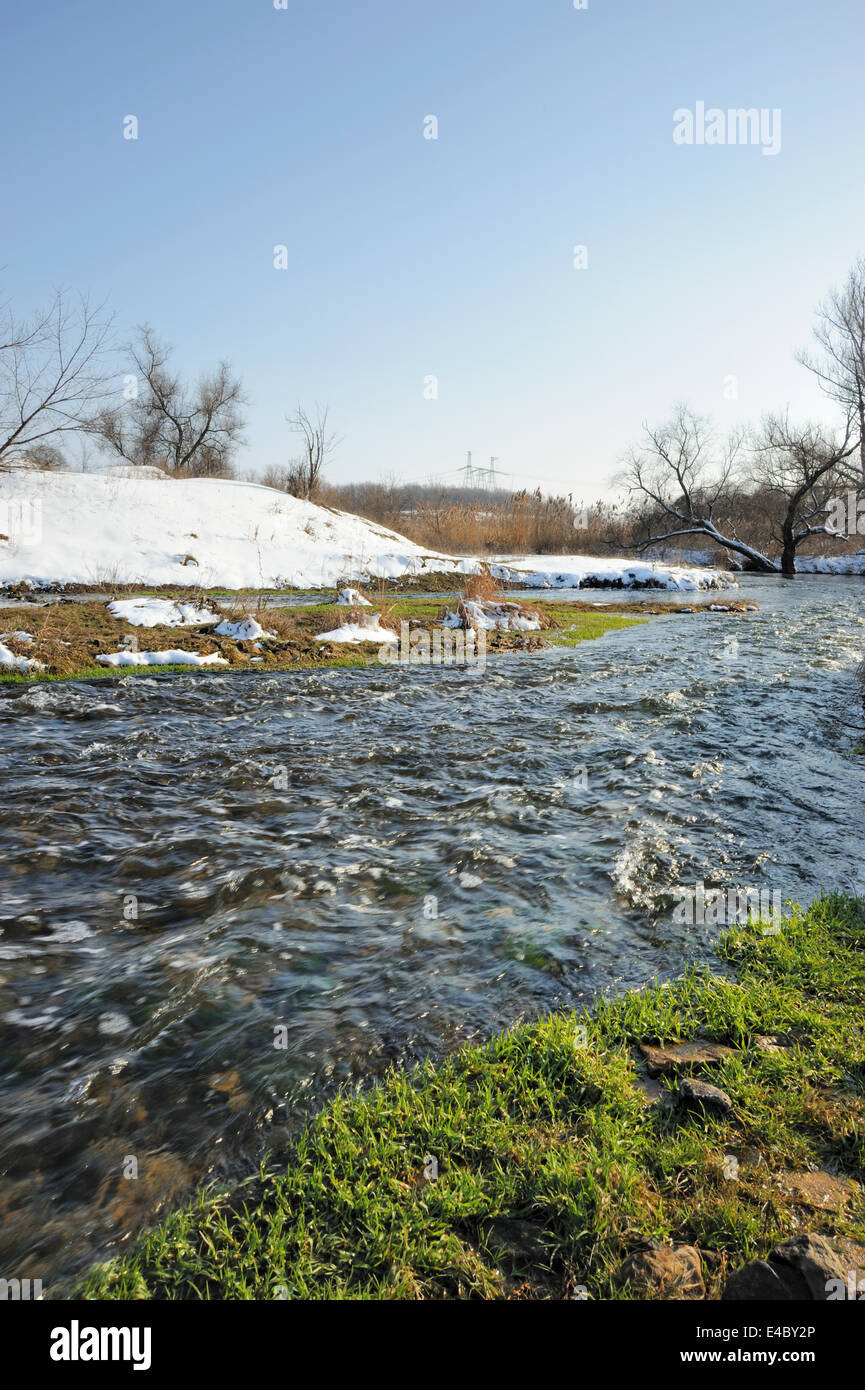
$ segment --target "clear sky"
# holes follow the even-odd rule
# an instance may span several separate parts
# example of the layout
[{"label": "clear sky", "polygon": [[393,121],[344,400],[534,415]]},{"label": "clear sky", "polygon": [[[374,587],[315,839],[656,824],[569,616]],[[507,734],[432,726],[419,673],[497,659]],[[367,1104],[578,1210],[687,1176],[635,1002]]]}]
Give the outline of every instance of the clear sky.
[{"label": "clear sky", "polygon": [[[419,481],[454,473],[468,450],[517,477],[587,497],[599,495],[644,419],[662,420],[681,398],[725,425],[786,404],[805,416],[828,409],[792,353],[809,340],[814,306],[865,248],[865,6],[861,0],[590,0],[582,11],[569,0],[302,0],[141,0],[44,0],[6,9],[0,111],[3,176],[0,249],[4,288],[21,310],[37,305],[57,284],[108,297],[126,334],[145,319],[176,348],[176,363],[193,374],[227,356],[242,375],[251,400],[244,470],[284,462],[294,444],[283,417],[298,402],[326,401],[345,440],[330,475],[337,481],[392,473]],[[781,109],[781,150],[766,156],[759,145],[676,145],[673,112],[705,106]],[[138,116],[139,139],[122,138],[126,115]],[[274,246],[288,247],[288,269],[274,269]],[[438,377],[438,399],[424,399],[425,378]],[[573,267],[577,244],[587,246],[588,268]],[[438,140],[423,138],[429,115],[438,119]],[[724,398],[729,376],[737,377],[738,400]]]}]

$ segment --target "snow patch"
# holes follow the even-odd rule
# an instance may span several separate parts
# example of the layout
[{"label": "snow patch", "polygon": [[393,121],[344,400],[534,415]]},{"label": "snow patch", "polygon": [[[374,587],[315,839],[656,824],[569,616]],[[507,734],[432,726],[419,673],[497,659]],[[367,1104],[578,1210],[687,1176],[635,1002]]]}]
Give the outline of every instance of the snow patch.
[{"label": "snow patch", "polygon": [[218,622],[218,615],[206,609],[187,602],[145,597],[126,600],[116,600],[107,605],[112,615],[127,622],[131,625],[150,628],[158,626],[194,626]]},{"label": "snow patch", "polygon": [[356,644],[366,642],[391,642],[395,643],[399,642],[398,634],[392,630],[380,627],[377,616],[374,621],[371,620],[364,624],[358,623],[349,623],[331,631],[318,635],[317,640],[321,642],[327,641],[337,643]]},{"label": "snow patch", "polygon": [[44,669],[44,664],[34,659],[18,656],[9,649],[1,639],[0,641],[0,667],[25,672],[36,669]]},{"label": "snow patch", "polygon": [[237,623],[225,620],[218,625],[214,630],[217,635],[229,637],[241,641],[252,641],[262,638],[273,638],[276,634],[266,631],[252,615],[248,615]]},{"label": "snow patch", "polygon": [[337,605],[364,607],[372,607],[371,602],[362,595],[357,589],[351,588],[344,588],[339,593],[336,601]]},{"label": "snow patch", "polygon": [[114,667],[175,665],[203,666],[220,664],[228,666],[229,662],[215,653],[204,655],[178,650],[152,651],[137,652],[123,651],[111,654],[98,655],[96,659],[99,663]]}]

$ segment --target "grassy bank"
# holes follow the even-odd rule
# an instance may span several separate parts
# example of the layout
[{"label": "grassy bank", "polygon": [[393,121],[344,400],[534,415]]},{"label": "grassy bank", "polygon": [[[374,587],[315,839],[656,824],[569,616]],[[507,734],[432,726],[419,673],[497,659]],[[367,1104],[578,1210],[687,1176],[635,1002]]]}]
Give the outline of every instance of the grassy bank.
[{"label": "grassy bank", "polygon": [[[107,601],[70,601],[39,606],[0,609],[0,638],[14,655],[39,661],[43,668],[23,672],[0,665],[0,682],[17,684],[68,679],[88,680],[140,674],[193,673],[203,678],[228,670],[260,672],[359,666],[377,660],[379,640],[357,646],[319,641],[320,635],[358,617],[357,611],[330,601],[300,606],[263,606],[264,593],[238,597],[218,611],[235,622],[252,613],[269,635],[254,642],[216,635],[212,626],[135,626],[109,612]],[[676,603],[653,596],[650,608],[630,598],[611,604],[587,601],[559,602],[533,598],[523,604],[525,611],[540,614],[542,631],[491,631],[486,638],[487,654],[536,651],[549,646],[573,646],[656,616],[682,611]],[[364,614],[380,613],[382,625],[399,632],[402,622],[432,634],[442,627],[443,616],[458,603],[460,596],[409,596],[369,591],[373,607],[360,610]],[[164,651],[179,649],[203,656],[218,654],[226,664],[202,668],[188,665],[113,668],[100,663],[97,657],[117,651],[133,639],[141,650]],[[180,595],[185,602],[217,607],[217,595],[202,589]],[[724,607],[732,614],[747,611],[745,602],[729,599]],[[143,590],[137,596],[175,598],[172,592]],[[687,610],[695,620],[709,612],[706,604]]]},{"label": "grassy bank", "polygon": [[[552,1297],[626,1298],[639,1295],[622,1270],[628,1254],[645,1241],[698,1246],[708,1297],[718,1297],[727,1272],[802,1230],[865,1238],[862,1189],[852,1185],[843,1200],[816,1210],[796,1187],[795,1175],[817,1168],[861,1182],[865,1174],[865,901],[832,896],[804,911],[793,909],[776,936],[749,925],[731,929],[719,945],[721,975],[695,968],[675,983],[601,1002],[592,1013],[549,1018],[409,1074],[396,1073],[362,1097],[340,1097],[311,1122],[289,1157],[230,1193],[202,1193],[190,1207],[174,1214],[115,1262],[91,1272],[77,1293],[91,1299],[449,1298]],[[682,1105],[675,1073],[647,1083],[638,1046],[699,1038],[726,1044],[732,1051],[701,1074],[729,1094],[733,1110],[723,1117]]]},{"label": "grassy bank", "polygon": [[[0,609],[0,635],[14,655],[37,660],[45,668],[22,672],[0,666],[0,682],[17,684],[64,679],[103,679],[134,674],[194,673],[204,678],[226,670],[259,672],[362,665],[377,658],[380,640],[359,647],[318,641],[320,635],[352,620],[352,610],[332,602],[302,606],[257,608],[255,600],[239,604],[227,615],[236,620],[251,612],[271,635],[253,642],[218,636],[208,627],[135,626],[111,614],[105,602],[71,602],[35,608]],[[638,604],[617,605],[608,612],[586,605],[533,604],[532,608],[544,612],[545,632],[493,632],[488,635],[488,652],[531,651],[552,643],[574,644],[638,622]],[[205,656],[216,653],[228,664],[214,667],[176,666],[111,668],[97,661],[99,655],[115,652],[132,638],[141,650],[182,650]],[[455,600],[390,596],[367,612],[383,608],[383,624],[398,631],[402,622],[434,632]],[[196,598],[204,606],[210,601],[205,593]]]}]

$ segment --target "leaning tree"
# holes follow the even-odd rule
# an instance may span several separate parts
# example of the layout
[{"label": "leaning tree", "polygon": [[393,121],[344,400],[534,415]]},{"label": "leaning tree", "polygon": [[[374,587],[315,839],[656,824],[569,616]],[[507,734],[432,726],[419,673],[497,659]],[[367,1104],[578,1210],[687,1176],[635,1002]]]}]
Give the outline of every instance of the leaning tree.
[{"label": "leaning tree", "polygon": [[[838,537],[827,521],[830,500],[851,483],[850,457],[858,450],[858,436],[850,416],[843,431],[836,434],[815,424],[793,425],[786,414],[766,416],[759,430],[750,436],[739,430],[718,446],[709,421],[680,404],[670,421],[658,428],[646,428],[643,443],[632,452],[623,478],[631,493],[640,500],[641,550],[677,537],[700,535],[727,551],[742,556],[751,568],[768,573],[794,574],[797,549],[816,534]],[[732,518],[735,511],[747,516],[766,511],[771,542],[765,551],[740,538]]]},{"label": "leaning tree", "polygon": [[738,537],[729,515],[739,490],[737,478],[741,466],[745,440],[744,431],[733,432],[721,445],[717,443],[709,420],[696,414],[685,404],[678,405],[669,421],[659,427],[644,426],[643,442],[631,451],[620,479],[637,502],[643,536],[638,548],[642,550],[673,538],[698,535],[742,557],[755,569],[774,573],[778,566],[765,554]]}]

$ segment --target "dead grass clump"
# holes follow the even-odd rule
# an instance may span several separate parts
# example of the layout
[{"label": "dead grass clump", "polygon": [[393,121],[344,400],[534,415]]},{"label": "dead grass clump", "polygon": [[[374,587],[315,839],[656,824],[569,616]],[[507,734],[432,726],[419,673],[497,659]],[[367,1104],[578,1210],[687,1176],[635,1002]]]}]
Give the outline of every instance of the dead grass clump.
[{"label": "dead grass clump", "polygon": [[[299,620],[302,609],[268,609],[266,615],[266,630],[275,633],[276,637],[284,641],[302,641],[309,635]],[[265,626],[263,619],[259,618],[260,623]],[[232,618],[232,622],[239,619]]]},{"label": "dead grass clump", "polygon": [[503,597],[502,591],[499,583],[491,573],[488,566],[484,564],[477,575],[468,576],[464,590],[463,599],[483,603],[500,601]]},{"label": "dead grass clump", "polygon": [[95,625],[91,620],[93,614],[82,612],[84,605],[63,605],[57,604],[44,609],[27,625],[35,640],[27,648],[27,654],[34,656],[51,672],[58,675],[70,675],[82,666],[89,664],[91,647],[95,633]]}]

